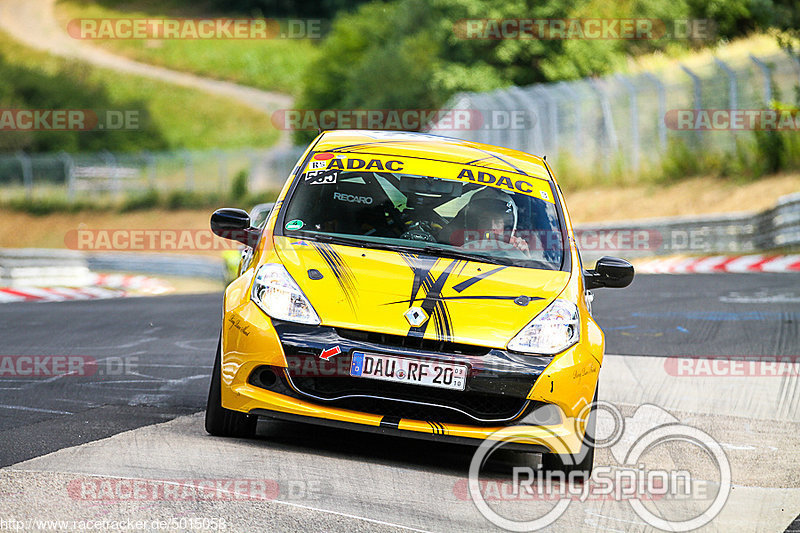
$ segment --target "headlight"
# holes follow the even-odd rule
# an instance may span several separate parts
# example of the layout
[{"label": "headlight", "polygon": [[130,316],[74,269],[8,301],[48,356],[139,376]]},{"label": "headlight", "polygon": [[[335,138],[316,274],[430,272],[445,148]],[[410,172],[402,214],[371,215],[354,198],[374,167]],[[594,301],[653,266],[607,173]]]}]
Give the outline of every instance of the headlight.
[{"label": "headlight", "polygon": [[279,264],[265,264],[258,269],[252,289],[251,298],[260,308],[272,318],[311,325],[318,325],[321,321],[309,301],[284,267]]},{"label": "headlight", "polygon": [[519,332],[508,344],[508,349],[519,352],[552,355],[562,352],[577,342],[579,338],[580,326],[578,308],[574,303],[561,299],[557,299],[546,308]]}]

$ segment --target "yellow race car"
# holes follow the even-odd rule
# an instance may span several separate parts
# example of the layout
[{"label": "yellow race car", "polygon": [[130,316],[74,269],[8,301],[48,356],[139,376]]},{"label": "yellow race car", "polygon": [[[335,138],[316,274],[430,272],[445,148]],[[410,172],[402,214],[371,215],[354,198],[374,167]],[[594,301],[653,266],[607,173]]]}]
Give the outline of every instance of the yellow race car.
[{"label": "yellow race car", "polygon": [[633,267],[622,259],[602,258],[593,270],[583,270],[561,192],[545,159],[513,150],[420,133],[339,130],[322,133],[307,149],[292,172],[266,222],[254,228],[246,211],[222,208],[212,215],[211,226],[216,235],[237,240],[252,248],[240,268],[239,276],[225,290],[221,337],[212,376],[205,421],[207,432],[221,436],[253,436],[258,417],[299,421],[411,437],[476,444],[486,439],[515,441],[524,449],[543,454],[545,468],[588,474],[592,466],[593,403],[604,352],[604,336],[591,315],[588,294],[592,288],[628,286],[633,277]]}]

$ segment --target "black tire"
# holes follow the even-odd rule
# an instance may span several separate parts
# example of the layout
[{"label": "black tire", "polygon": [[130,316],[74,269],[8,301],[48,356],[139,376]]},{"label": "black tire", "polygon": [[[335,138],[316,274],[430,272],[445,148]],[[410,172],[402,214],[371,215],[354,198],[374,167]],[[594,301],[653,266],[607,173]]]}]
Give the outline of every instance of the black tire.
[{"label": "black tire", "polygon": [[547,472],[561,472],[565,475],[567,479],[573,479],[577,481],[584,481],[590,479],[593,468],[595,447],[594,442],[596,423],[596,414],[597,390],[596,390],[586,427],[586,431],[583,438],[583,442],[580,453],[576,455],[546,453],[542,455],[542,469]]},{"label": "black tire", "polygon": [[205,419],[205,428],[208,433],[215,436],[248,438],[255,436],[258,417],[244,413],[224,408],[221,403],[221,346],[218,344],[208,397]]}]

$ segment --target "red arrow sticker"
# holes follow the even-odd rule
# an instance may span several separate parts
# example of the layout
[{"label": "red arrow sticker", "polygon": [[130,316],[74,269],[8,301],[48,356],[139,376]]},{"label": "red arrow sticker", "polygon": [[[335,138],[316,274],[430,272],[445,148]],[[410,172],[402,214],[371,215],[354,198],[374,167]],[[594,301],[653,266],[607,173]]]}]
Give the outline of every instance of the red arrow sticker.
[{"label": "red arrow sticker", "polygon": [[334,347],[323,350],[320,355],[320,358],[327,361],[332,357],[342,352],[338,346],[334,346]]}]

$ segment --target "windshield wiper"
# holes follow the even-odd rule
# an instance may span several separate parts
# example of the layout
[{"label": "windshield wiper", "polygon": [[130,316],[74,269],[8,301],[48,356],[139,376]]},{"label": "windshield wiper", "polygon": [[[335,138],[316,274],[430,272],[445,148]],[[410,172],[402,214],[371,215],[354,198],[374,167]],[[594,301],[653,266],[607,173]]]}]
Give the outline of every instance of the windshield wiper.
[{"label": "windshield wiper", "polygon": [[482,262],[491,264],[510,265],[515,264],[512,260],[504,258],[493,257],[484,255],[466,252],[461,250],[444,248],[433,246],[425,246],[420,249],[421,251],[427,254],[437,256],[473,261]]},{"label": "windshield wiper", "polygon": [[400,251],[417,254],[423,254],[440,257],[452,258],[470,261],[484,262],[489,264],[510,265],[514,265],[514,261],[510,259],[487,256],[455,249],[451,249],[428,245],[419,247],[410,245],[393,244],[368,241],[336,235],[299,231],[303,234],[303,237],[321,242],[341,244],[364,248],[374,248],[387,250]]},{"label": "windshield wiper", "polygon": [[301,232],[305,238],[322,242],[350,245],[363,248],[368,246],[370,243],[358,239],[336,236],[328,234],[324,234],[305,232]]}]

